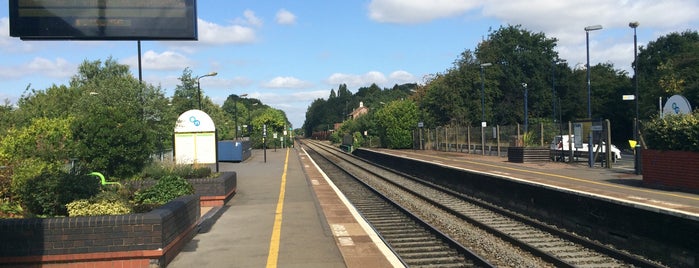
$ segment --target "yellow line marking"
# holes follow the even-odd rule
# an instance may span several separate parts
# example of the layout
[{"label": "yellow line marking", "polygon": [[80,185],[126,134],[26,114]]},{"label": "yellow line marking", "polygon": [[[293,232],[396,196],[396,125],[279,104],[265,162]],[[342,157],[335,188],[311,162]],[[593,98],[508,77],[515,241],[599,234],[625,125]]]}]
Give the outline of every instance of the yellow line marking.
[{"label": "yellow line marking", "polygon": [[289,155],[289,150],[287,147],[286,157],[284,165],[283,173],[281,179],[281,183],[279,197],[276,209],[275,214],[274,224],[272,233],[267,261],[266,267],[271,268],[277,267],[280,240],[282,221],[282,215],[284,202],[287,171]]},{"label": "yellow line marking", "polygon": [[476,165],[491,167],[495,167],[499,169],[504,169],[545,176],[554,177],[580,182],[599,185],[622,189],[632,190],[642,192],[674,197],[687,199],[694,200],[699,200],[699,197],[694,197],[675,194],[669,193],[660,192],[651,190],[640,189],[635,187],[631,187],[594,181],[562,175],[528,170],[516,168],[508,167],[500,165],[490,164],[465,160],[455,159],[444,157],[428,155],[420,155],[423,156],[451,161],[460,162]]}]

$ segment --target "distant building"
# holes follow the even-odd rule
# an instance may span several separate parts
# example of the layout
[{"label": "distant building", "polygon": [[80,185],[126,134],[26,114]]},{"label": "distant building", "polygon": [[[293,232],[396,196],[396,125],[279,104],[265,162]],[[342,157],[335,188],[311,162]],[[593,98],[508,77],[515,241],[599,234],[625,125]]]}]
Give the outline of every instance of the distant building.
[{"label": "distant building", "polygon": [[359,107],[353,110],[349,115],[349,119],[352,120],[356,119],[368,113],[369,109],[363,105],[363,102],[359,102]]}]

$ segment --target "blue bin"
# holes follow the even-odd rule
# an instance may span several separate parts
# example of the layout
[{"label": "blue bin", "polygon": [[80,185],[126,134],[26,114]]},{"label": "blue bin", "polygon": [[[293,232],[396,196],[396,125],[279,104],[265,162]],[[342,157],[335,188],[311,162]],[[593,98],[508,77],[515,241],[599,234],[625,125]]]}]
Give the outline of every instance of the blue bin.
[{"label": "blue bin", "polygon": [[224,140],[218,142],[218,161],[223,162],[241,162],[245,160],[251,156],[251,141],[242,141]]}]

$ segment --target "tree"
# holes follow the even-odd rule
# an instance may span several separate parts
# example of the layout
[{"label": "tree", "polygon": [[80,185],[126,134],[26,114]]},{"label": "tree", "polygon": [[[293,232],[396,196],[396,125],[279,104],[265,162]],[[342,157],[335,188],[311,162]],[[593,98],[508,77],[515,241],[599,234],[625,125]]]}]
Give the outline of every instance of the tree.
[{"label": "tree", "polygon": [[639,50],[637,66],[639,84],[639,95],[640,115],[641,119],[647,119],[657,115],[657,101],[659,97],[668,98],[672,95],[677,94],[683,95],[693,104],[699,103],[699,73],[695,70],[699,69],[699,34],[695,31],[688,31],[680,33],[671,33],[648,43],[646,47]]},{"label": "tree", "polygon": [[395,149],[406,149],[412,147],[412,132],[417,126],[418,119],[417,112],[417,107],[414,102],[407,100],[403,100],[401,101],[394,101],[389,103],[384,107],[376,112],[376,119],[379,135],[383,144],[388,148]]},{"label": "tree", "polygon": [[150,125],[159,113],[153,111],[149,111],[150,118],[144,120],[144,107],[141,97],[145,87],[129,73],[128,66],[119,64],[112,60],[108,60],[103,64],[99,61],[90,62],[86,61],[81,64],[79,74],[73,77],[71,85],[76,86],[83,95],[77,105],[78,111],[72,127],[73,136],[76,142],[76,148],[74,156],[86,162],[88,167],[95,171],[100,171],[108,176],[127,177],[139,172],[148,162],[151,154],[154,150],[155,136]]},{"label": "tree", "polygon": [[[528,91],[528,108],[531,117],[543,117],[551,114],[552,93],[550,86],[550,81],[552,64],[559,61],[557,53],[554,49],[557,41],[555,38],[547,38],[544,33],[534,33],[517,26],[508,25],[500,28],[489,35],[488,39],[479,44],[475,53],[480,63],[492,63],[493,65],[487,68],[487,73],[497,75],[488,77],[488,81],[493,78],[497,83],[498,92],[488,92],[487,96],[494,96],[491,103],[486,103],[486,107],[498,105],[493,114],[493,124],[512,124],[523,122],[524,114],[524,89],[521,83],[526,83]],[[487,90],[494,90],[490,86]]]}]

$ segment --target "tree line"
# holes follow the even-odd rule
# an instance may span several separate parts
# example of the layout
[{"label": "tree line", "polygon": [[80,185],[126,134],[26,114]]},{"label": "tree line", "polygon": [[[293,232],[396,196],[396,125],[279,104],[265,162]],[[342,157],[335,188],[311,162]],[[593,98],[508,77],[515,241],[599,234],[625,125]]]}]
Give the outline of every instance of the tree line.
[{"label": "tree line", "polygon": [[[635,94],[634,79],[638,79],[639,95],[639,118],[641,125],[658,115],[658,100],[677,94],[684,95],[693,105],[699,103],[699,45],[699,34],[695,31],[675,32],[659,38],[638,49],[637,72],[632,74],[616,68],[612,63],[600,63],[590,67],[590,103],[592,118],[588,118],[587,74],[586,63],[573,63],[560,58],[556,49],[557,39],[548,37],[543,33],[530,32],[519,25],[508,25],[489,32],[488,38],[479,43],[474,50],[466,49],[454,61],[450,69],[427,76],[421,84],[408,84],[382,90],[374,85],[368,88],[359,88],[354,95],[343,85],[327,99],[317,99],[308,107],[304,129],[306,135],[325,129],[330,129],[335,123],[346,122],[338,135],[350,134],[366,138],[366,134],[376,133],[378,139],[388,131],[405,128],[396,124],[408,121],[414,123],[421,122],[428,128],[455,124],[473,126],[479,126],[484,119],[489,126],[524,124],[526,117],[529,123],[565,124],[569,121],[610,119],[612,139],[620,147],[628,147],[626,140],[632,139],[635,114],[635,101],[622,101],[622,96]],[[410,101],[416,106],[417,112],[413,113],[398,109],[392,112],[407,113],[414,118],[404,116],[395,124],[379,121],[372,115],[389,112],[380,110],[393,106],[380,104],[393,101]],[[354,108],[361,100],[371,109],[368,118],[358,122],[350,122],[346,116],[349,107]],[[384,146],[393,146],[391,142],[382,140]],[[409,125],[407,129],[415,129],[417,125]],[[410,142],[400,146],[411,147]],[[525,117],[525,102],[527,113]]]},{"label": "tree line", "polygon": [[[184,70],[172,96],[166,96],[162,87],[140,82],[132,76],[127,65],[120,64],[110,58],[104,61],[85,61],[78,67],[78,73],[71,78],[68,85],[54,85],[41,91],[27,87],[15,106],[6,101],[0,108],[0,163],[6,184],[24,170],[28,172],[41,172],[44,168],[60,169],[68,163],[82,166],[89,170],[101,172],[108,176],[127,178],[137,173],[150,162],[152,156],[173,149],[173,132],[178,115],[188,110],[198,108],[201,97],[201,110],[210,115],[216,125],[219,140],[226,140],[249,136],[256,146],[260,146],[262,125],[266,124],[269,132],[281,132],[290,124],[284,112],[264,104],[260,100],[231,94],[221,106],[217,105],[206,95],[199,96],[200,92],[189,68]],[[5,194],[8,189],[1,189],[0,193]]]}]

